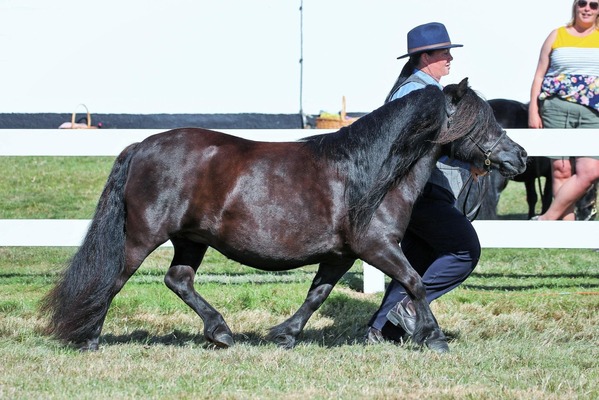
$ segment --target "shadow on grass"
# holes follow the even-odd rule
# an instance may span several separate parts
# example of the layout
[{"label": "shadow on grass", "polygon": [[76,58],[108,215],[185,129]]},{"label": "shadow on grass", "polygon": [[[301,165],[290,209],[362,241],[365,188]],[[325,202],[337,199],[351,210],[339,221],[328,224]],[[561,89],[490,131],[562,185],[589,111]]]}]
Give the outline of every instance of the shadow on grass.
[{"label": "shadow on grass", "polygon": [[[482,273],[474,272],[472,276],[477,281],[482,281],[482,283],[472,283],[473,280],[467,281],[460,286],[464,289],[498,291],[524,291],[540,289],[570,289],[579,287],[588,290],[593,290],[599,288],[599,274],[593,273],[584,273],[574,274],[570,273],[556,274],[505,273]],[[498,280],[512,280],[517,281],[517,284],[512,284],[498,283]]]},{"label": "shadow on grass", "polygon": [[133,343],[151,345],[187,346],[191,343],[198,344],[202,344],[207,343],[202,334],[185,332],[178,330],[176,330],[169,334],[163,335],[155,335],[145,330],[136,330],[129,334],[123,335],[115,335],[109,334],[101,336],[101,343],[110,345],[121,344],[129,344]]},{"label": "shadow on grass", "polygon": [[[298,338],[296,344],[307,344],[330,348],[364,343],[368,321],[378,306],[378,302],[365,299],[356,298],[337,291],[326,300],[318,312],[322,318],[328,319],[332,322],[322,328],[313,328],[309,320],[306,328]],[[551,274],[545,275],[525,274],[477,273],[477,280],[483,280],[482,284],[472,284],[465,282],[462,288],[495,291],[524,291],[544,288],[559,289],[563,287],[571,289],[574,285],[570,282],[560,283],[554,279],[581,279],[580,286],[590,290],[599,288],[599,283],[590,283],[589,280],[599,279],[599,274],[592,273],[578,274]],[[215,347],[204,338],[201,324],[197,331],[187,331],[175,330],[171,333],[164,335],[157,335],[144,330],[138,330],[126,335],[112,335],[108,334],[101,337],[101,342],[108,345],[128,343],[137,343],[150,346],[155,345],[182,346],[196,345],[208,348]],[[266,339],[267,332],[258,329],[239,332],[233,332],[235,344],[248,344],[252,346],[265,346],[272,343]],[[342,280],[343,284],[357,291],[361,291],[362,285],[362,273],[350,272],[345,275]],[[495,279],[516,279],[519,285],[498,285]],[[459,340],[460,332],[444,331],[450,342]],[[287,316],[280,316],[279,323],[283,322]],[[488,285],[484,283],[488,279]]]},{"label": "shadow on grass", "polygon": [[[303,343],[317,345],[327,348],[354,344],[363,343],[367,327],[367,323],[377,306],[369,301],[351,298],[342,294],[338,294],[327,299],[319,310],[320,316],[332,319],[332,324],[321,329],[309,328],[311,322],[298,338],[296,344]],[[177,330],[165,335],[156,335],[146,330],[137,330],[125,335],[114,335],[110,334],[102,335],[100,340],[102,344],[110,345],[134,343],[151,346],[155,345],[186,346],[193,344],[209,348],[215,347],[204,338],[201,325],[199,330],[192,332]],[[234,341],[238,344],[242,343],[254,346],[261,346],[273,343],[266,339],[266,332],[252,331],[234,332]],[[280,323],[285,320],[286,316],[281,316]]]}]

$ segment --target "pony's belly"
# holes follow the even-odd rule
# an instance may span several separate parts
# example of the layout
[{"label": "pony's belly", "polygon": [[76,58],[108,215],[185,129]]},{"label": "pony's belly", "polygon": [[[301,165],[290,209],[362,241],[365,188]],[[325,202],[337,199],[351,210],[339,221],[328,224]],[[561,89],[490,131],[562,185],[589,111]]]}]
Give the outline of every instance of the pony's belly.
[{"label": "pony's belly", "polygon": [[336,243],[330,240],[331,236],[327,239],[323,236],[285,236],[281,237],[271,236],[260,237],[255,235],[249,235],[242,237],[221,237],[211,238],[209,245],[217,250],[227,257],[238,262],[258,269],[278,271],[291,269],[312,264],[316,264],[328,259],[334,259],[343,256],[343,252]]}]

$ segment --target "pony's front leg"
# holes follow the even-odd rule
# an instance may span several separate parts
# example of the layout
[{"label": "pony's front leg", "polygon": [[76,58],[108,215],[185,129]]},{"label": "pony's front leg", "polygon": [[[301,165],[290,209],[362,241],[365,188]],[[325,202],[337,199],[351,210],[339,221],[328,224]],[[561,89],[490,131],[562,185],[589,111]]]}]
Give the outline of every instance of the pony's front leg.
[{"label": "pony's front leg", "polygon": [[415,312],[414,316],[409,315],[406,317],[415,319],[412,337],[413,341],[420,345],[425,345],[432,350],[439,352],[448,352],[449,348],[447,344],[447,339],[439,327],[438,324],[426,299],[426,289],[419,274],[414,270],[405,256],[399,245],[391,243],[385,250],[377,246],[373,246],[364,254],[362,259],[380,270],[393,279],[397,280],[405,289],[411,300]]},{"label": "pony's front leg", "polygon": [[298,336],[302,331],[305,325],[314,312],[320,307],[329,295],[333,288],[339,280],[351,267],[355,260],[348,261],[341,264],[329,264],[321,263],[312,283],[305,301],[293,316],[282,323],[272,328],[266,338],[273,341],[285,348],[289,349],[294,347]]},{"label": "pony's front leg", "polygon": [[[404,320],[402,321],[392,321],[390,314],[394,312],[395,308],[390,311],[388,315],[389,320],[396,324],[399,322],[406,332],[411,319],[415,320],[415,328],[411,338],[417,343],[421,345],[423,344],[433,351],[440,353],[444,353],[449,352],[449,348],[446,337],[440,328],[433,314],[427,301],[416,302],[412,297],[410,302],[414,307],[414,316],[403,306],[402,302],[397,305],[399,310],[403,310],[405,312],[398,316]],[[419,316],[431,314],[434,324],[432,331],[426,328],[426,322],[423,324],[423,328],[419,329],[418,330]]]}]

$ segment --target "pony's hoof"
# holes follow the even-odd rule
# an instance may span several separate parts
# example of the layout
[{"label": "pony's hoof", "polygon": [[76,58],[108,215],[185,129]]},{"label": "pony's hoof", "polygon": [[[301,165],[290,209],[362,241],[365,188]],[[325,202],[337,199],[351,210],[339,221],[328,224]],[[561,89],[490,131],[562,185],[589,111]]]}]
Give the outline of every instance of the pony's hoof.
[{"label": "pony's hoof", "polygon": [[218,328],[210,334],[205,335],[207,340],[214,345],[219,348],[226,348],[230,347],[234,345],[234,340],[231,332],[227,329]]},{"label": "pony's hoof", "polygon": [[279,335],[270,339],[273,341],[279,346],[286,349],[291,349],[295,347],[296,342],[295,338],[289,335]]},{"label": "pony's hoof", "polygon": [[78,349],[81,352],[91,352],[98,351],[99,349],[99,342],[96,338],[92,340],[87,340],[87,341],[75,344],[74,347]]},{"label": "pony's hoof", "polygon": [[219,336],[212,339],[208,339],[212,344],[219,348],[228,348],[234,345],[234,341],[231,335],[223,334],[223,335],[219,335]]},{"label": "pony's hoof", "polygon": [[279,331],[278,333],[274,327],[268,335],[267,334],[267,339],[286,349],[292,349],[296,345],[296,339],[293,335]]},{"label": "pony's hoof", "polygon": [[434,340],[432,341],[427,341],[426,344],[427,348],[437,353],[446,353],[450,352],[448,344],[446,340]]},{"label": "pony's hoof", "polygon": [[440,331],[434,332],[425,340],[425,344],[427,348],[435,352],[440,353],[449,353],[449,347],[447,341],[447,339],[444,334]]},{"label": "pony's hoof", "polygon": [[266,339],[275,343],[279,346],[287,349],[291,349],[295,347],[296,341],[296,336],[290,333],[290,330],[284,322],[283,324],[272,327],[266,337]]}]

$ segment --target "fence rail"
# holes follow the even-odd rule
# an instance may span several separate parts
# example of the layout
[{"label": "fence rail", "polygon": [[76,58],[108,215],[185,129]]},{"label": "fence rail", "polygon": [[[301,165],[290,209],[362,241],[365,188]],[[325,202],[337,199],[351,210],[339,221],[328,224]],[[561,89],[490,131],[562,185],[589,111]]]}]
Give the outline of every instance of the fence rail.
[{"label": "fence rail", "polygon": [[[151,129],[115,130],[14,130],[0,130],[0,156],[116,156],[128,145],[142,140],[146,137],[164,131]],[[502,221],[475,221],[474,226],[478,234],[482,247],[494,248],[599,248],[599,221],[582,222],[578,221]],[[14,219],[10,220],[0,220],[0,246],[78,246],[89,225],[89,220]],[[599,152],[599,130],[543,130],[509,129],[508,135],[523,146],[531,156],[597,156]],[[272,141],[290,141],[318,133],[326,133],[332,130],[223,130],[223,132],[253,140]],[[364,292],[376,292],[384,289],[384,278],[381,272],[365,264],[364,271]]]},{"label": "fence rail", "polygon": [[[72,130],[46,129],[33,130],[25,129],[2,129],[0,133],[0,156],[116,156],[129,144],[140,141],[150,135],[165,131],[157,129],[112,129]],[[577,130],[555,129],[550,130],[508,129],[507,133],[514,140],[523,146],[531,156],[597,156],[599,152],[599,130],[593,129]],[[236,129],[227,129],[222,132],[253,140],[270,141],[290,141],[319,133],[333,132],[333,130],[272,129],[266,130]]]}]

